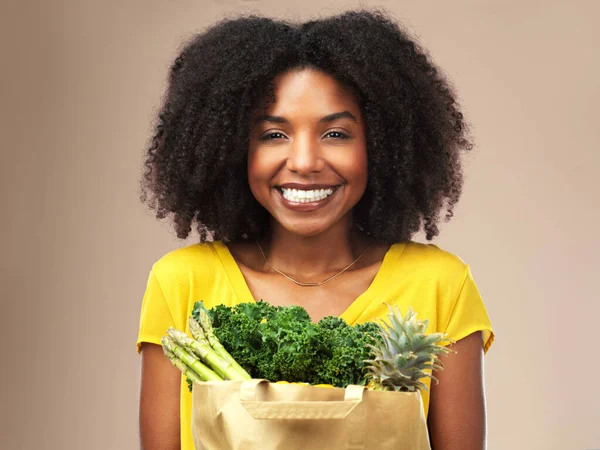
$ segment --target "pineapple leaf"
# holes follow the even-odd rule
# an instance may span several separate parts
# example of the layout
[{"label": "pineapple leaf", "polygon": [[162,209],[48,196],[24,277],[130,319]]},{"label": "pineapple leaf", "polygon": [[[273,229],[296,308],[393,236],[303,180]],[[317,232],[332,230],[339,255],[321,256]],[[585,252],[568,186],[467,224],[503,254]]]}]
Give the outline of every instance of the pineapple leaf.
[{"label": "pineapple leaf", "polygon": [[388,305],[390,313],[386,320],[382,320],[378,323],[381,340],[378,345],[366,344],[372,352],[372,359],[364,360],[366,372],[372,386],[386,390],[404,391],[427,390],[427,385],[421,380],[429,378],[435,379],[432,374],[435,370],[442,370],[442,365],[439,359],[439,355],[450,353],[452,349],[440,344],[453,343],[444,333],[425,333],[428,327],[428,320],[419,321],[414,310],[410,307],[403,317],[399,308]]}]

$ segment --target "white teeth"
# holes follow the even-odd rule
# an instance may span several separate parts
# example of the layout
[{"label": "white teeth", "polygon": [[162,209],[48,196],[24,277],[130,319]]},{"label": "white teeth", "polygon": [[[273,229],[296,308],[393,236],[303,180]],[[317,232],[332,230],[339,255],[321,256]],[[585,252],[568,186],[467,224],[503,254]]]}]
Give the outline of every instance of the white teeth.
[{"label": "white teeth", "polygon": [[307,190],[302,190],[282,188],[283,197],[289,201],[297,203],[302,203],[315,202],[323,200],[329,196],[333,193],[333,189]]}]

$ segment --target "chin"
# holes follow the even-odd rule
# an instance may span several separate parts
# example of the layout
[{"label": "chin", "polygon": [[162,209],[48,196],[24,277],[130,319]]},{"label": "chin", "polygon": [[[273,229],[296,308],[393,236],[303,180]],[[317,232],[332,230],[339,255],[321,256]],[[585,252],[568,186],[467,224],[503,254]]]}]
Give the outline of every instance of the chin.
[{"label": "chin", "polygon": [[308,238],[317,236],[321,234],[326,231],[328,227],[303,226],[285,226],[286,231],[294,235]]},{"label": "chin", "polygon": [[309,238],[318,236],[336,227],[336,221],[320,221],[309,223],[303,223],[297,220],[281,221],[276,220],[277,223],[289,233],[296,236]]}]

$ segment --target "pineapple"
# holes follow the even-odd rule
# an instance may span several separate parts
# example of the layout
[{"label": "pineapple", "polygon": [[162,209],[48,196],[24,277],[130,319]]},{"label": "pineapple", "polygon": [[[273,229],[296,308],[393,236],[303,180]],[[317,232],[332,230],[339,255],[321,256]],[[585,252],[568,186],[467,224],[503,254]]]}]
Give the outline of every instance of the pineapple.
[{"label": "pineapple", "polygon": [[403,318],[399,309],[388,306],[391,312],[388,316],[391,326],[384,322],[379,324],[382,343],[376,346],[371,345],[373,352],[373,359],[365,361],[370,380],[367,389],[378,390],[409,391],[427,390],[427,386],[420,380],[428,377],[438,381],[432,374],[433,370],[442,370],[438,355],[453,351],[439,344],[453,342],[442,333],[425,334],[429,321],[418,321],[411,307]]}]

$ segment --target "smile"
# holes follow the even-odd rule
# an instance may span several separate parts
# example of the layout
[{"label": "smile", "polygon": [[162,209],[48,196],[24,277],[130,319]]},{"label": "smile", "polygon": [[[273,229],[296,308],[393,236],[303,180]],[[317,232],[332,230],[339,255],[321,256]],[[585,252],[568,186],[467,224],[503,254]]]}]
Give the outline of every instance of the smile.
[{"label": "smile", "polygon": [[280,188],[283,196],[287,200],[296,203],[307,203],[318,202],[324,200],[334,193],[334,188],[320,189],[308,190],[304,190],[285,188]]}]

